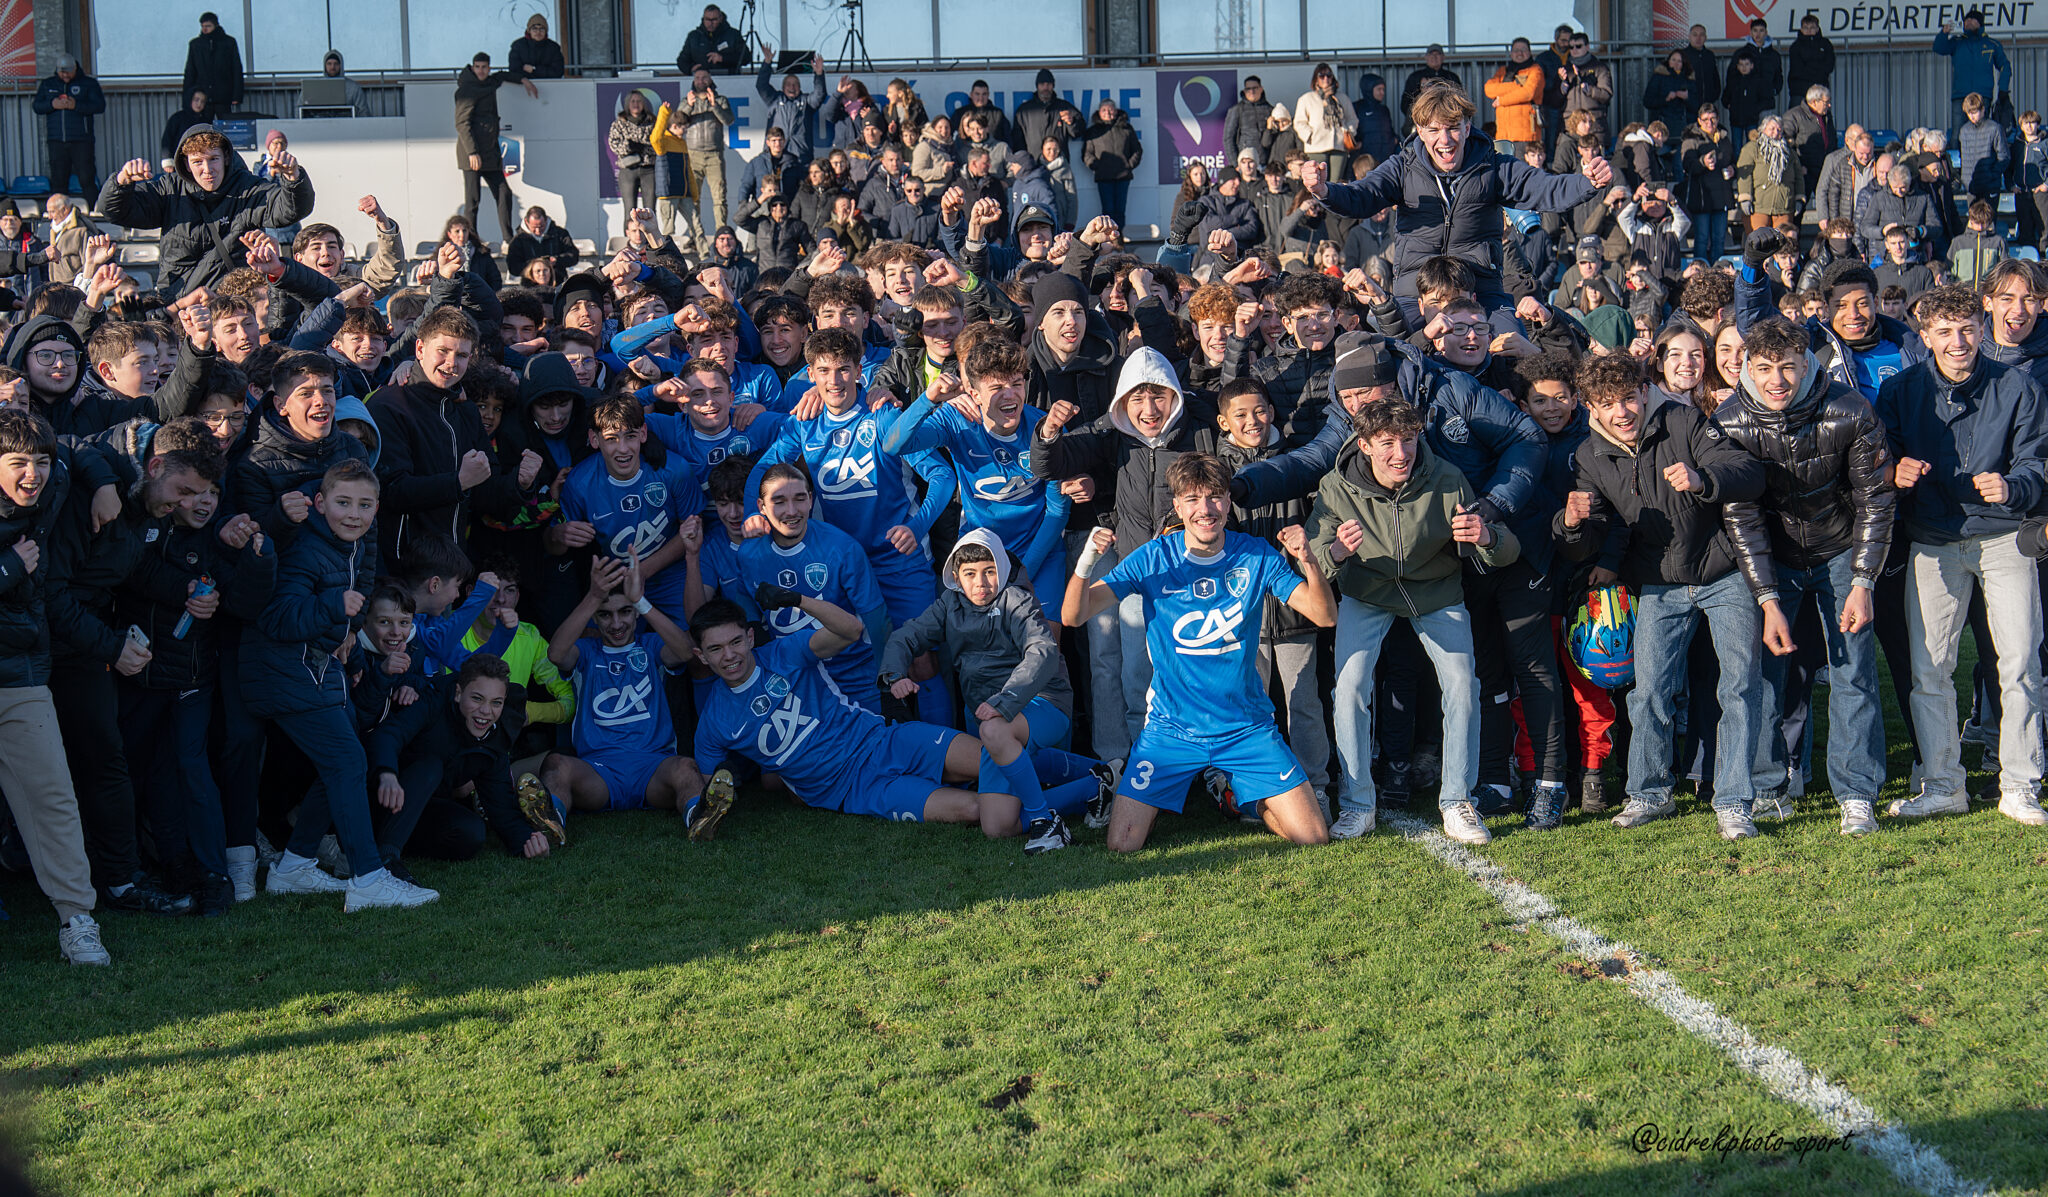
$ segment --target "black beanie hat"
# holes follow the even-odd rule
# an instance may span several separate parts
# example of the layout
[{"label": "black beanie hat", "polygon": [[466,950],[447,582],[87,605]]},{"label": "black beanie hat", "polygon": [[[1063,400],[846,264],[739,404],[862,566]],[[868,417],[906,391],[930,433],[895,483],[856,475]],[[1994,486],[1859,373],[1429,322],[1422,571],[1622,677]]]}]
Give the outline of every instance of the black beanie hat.
[{"label": "black beanie hat", "polygon": [[1340,336],[1333,347],[1335,355],[1331,375],[1332,394],[1346,390],[1369,388],[1396,381],[1400,362],[1384,337],[1364,332],[1350,332]]},{"label": "black beanie hat", "polygon": [[1073,300],[1086,309],[1090,303],[1091,297],[1082,281],[1074,276],[1061,271],[1052,271],[1041,275],[1034,281],[1031,292],[1032,324],[1035,328],[1054,304],[1066,300]]},{"label": "black beanie hat", "polygon": [[1053,84],[1055,81],[1053,73],[1048,68],[1041,68],[1037,73],[1034,82],[1034,86],[1041,84]]}]

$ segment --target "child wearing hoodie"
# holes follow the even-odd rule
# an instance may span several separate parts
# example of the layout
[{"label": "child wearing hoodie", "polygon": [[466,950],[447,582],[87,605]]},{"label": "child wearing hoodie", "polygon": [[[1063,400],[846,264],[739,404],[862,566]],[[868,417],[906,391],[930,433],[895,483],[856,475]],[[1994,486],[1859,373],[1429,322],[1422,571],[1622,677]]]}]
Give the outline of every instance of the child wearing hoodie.
[{"label": "child wearing hoodie", "polygon": [[[1085,810],[1088,827],[1106,827],[1115,778],[1108,766],[1061,751],[1071,725],[1072,697],[1056,640],[1040,613],[1040,600],[1012,583],[1011,559],[999,536],[985,528],[964,533],[942,570],[946,589],[930,608],[892,633],[881,658],[880,684],[896,698],[904,701],[921,688],[910,674],[913,658],[936,650],[942,659],[942,674],[957,677],[965,712],[977,726],[982,750],[980,792],[1016,794],[1020,801],[1028,856],[1065,847],[1073,842],[1065,817]],[[1043,782],[1048,774],[1060,778],[1049,791]]]},{"label": "child wearing hoodie", "polygon": [[[1044,483],[1084,475],[1098,480],[1114,478],[1116,553],[1126,558],[1163,529],[1174,512],[1173,496],[1165,478],[1170,465],[1188,452],[1213,453],[1218,434],[1213,408],[1193,412],[1170,361],[1150,346],[1138,348],[1124,362],[1108,412],[1091,424],[1069,431],[1067,426],[1080,412],[1072,401],[1056,401],[1038,426],[1031,443],[1031,476]],[[1132,594],[1118,604],[1126,725],[1133,741],[1144,727],[1152,674],[1142,597]]]},{"label": "child wearing hoodie", "polygon": [[1340,594],[1337,622],[1337,745],[1347,779],[1332,837],[1352,839],[1375,829],[1376,798],[1372,776],[1372,683],[1382,641],[1396,617],[1408,619],[1436,667],[1443,702],[1444,751],[1439,806],[1446,836],[1469,844],[1491,842],[1471,798],[1478,777],[1479,691],[1470,618],[1463,601],[1463,559],[1470,553],[1485,567],[1505,566],[1519,558],[1520,544],[1504,522],[1491,522],[1473,511],[1478,499],[1461,470],[1423,444],[1423,414],[1399,395],[1366,403],[1353,418],[1354,441],[1340,453],[1336,468],[1322,480],[1308,524],[1311,551]]}]

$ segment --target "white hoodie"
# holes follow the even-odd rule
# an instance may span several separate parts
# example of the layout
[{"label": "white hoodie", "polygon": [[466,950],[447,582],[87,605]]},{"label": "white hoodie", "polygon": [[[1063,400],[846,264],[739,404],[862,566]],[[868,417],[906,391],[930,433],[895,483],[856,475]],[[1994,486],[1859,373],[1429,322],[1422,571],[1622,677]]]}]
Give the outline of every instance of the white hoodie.
[{"label": "white hoodie", "polygon": [[[1171,437],[1185,410],[1185,394],[1169,361],[1157,350],[1148,346],[1138,348],[1129,355],[1119,373],[1116,396],[1110,406],[1109,416],[1114,427],[1149,448],[1158,448]],[[1171,412],[1157,435],[1148,437],[1138,431],[1126,412],[1126,399],[1132,390],[1146,384],[1165,386],[1174,392],[1175,399]]]}]

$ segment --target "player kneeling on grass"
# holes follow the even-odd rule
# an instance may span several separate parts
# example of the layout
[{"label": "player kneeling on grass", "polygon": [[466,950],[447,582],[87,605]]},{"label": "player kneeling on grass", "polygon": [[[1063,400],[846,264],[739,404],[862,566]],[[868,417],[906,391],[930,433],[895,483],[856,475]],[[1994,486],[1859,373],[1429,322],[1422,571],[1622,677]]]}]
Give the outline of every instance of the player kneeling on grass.
[{"label": "player kneeling on grass", "polygon": [[[1073,841],[1064,815],[1086,810],[1089,827],[1106,827],[1115,778],[1107,765],[1060,751],[1071,724],[1072,689],[1063,672],[1058,643],[1041,614],[1039,600],[1024,587],[1011,585],[1011,560],[998,536],[986,528],[966,532],[946,561],[943,578],[946,590],[930,608],[890,636],[882,660],[880,683],[899,699],[906,699],[920,688],[909,674],[914,657],[937,649],[944,663],[943,673],[958,676],[966,708],[978,722],[983,751],[981,791],[1014,794],[1020,801],[1028,855],[1066,847]],[[1043,787],[1047,772],[1063,778],[1049,791]]]},{"label": "player kneeling on grass", "polygon": [[1519,559],[1519,543],[1504,523],[1489,523],[1469,509],[1478,501],[1462,472],[1422,444],[1423,414],[1402,397],[1372,401],[1354,416],[1355,442],[1340,453],[1336,468],[1323,479],[1309,520],[1311,556],[1334,581],[1341,596],[1337,621],[1337,739],[1347,778],[1333,835],[1349,839],[1374,830],[1377,800],[1371,773],[1371,696],[1380,647],[1395,618],[1408,619],[1436,668],[1443,698],[1443,762],[1439,806],[1446,834],[1464,843],[1485,844],[1491,838],[1471,799],[1478,775],[1479,697],[1471,619],[1463,600],[1463,556],[1471,545],[1481,569],[1501,568]]},{"label": "player kneeling on grass", "polygon": [[[511,687],[509,666],[496,655],[477,653],[465,659],[459,670],[414,704],[396,709],[368,738],[368,753],[374,782],[379,846],[386,868],[409,880],[399,853],[445,860],[468,860],[481,849],[487,824],[509,851],[531,858],[549,853],[549,837],[524,817],[510,778],[513,733],[502,723]],[[452,794],[472,783],[482,817]]]},{"label": "player kneeling on grass", "polygon": [[1317,798],[1298,761],[1278,732],[1274,709],[1256,669],[1265,598],[1280,600],[1321,628],[1335,624],[1335,609],[1328,585],[1299,525],[1281,529],[1276,538],[1301,571],[1261,538],[1225,530],[1231,509],[1230,469],[1214,454],[1189,452],[1169,465],[1165,477],[1182,529],[1145,542],[1097,583],[1086,581],[1099,556],[1115,543],[1112,529],[1096,529],[1069,579],[1061,622],[1071,628],[1130,596],[1140,596],[1153,672],[1151,708],[1119,782],[1108,833],[1110,849],[1127,852],[1143,847],[1159,810],[1181,811],[1190,783],[1211,766],[1228,774],[1240,811],[1256,807],[1265,825],[1297,845],[1326,843],[1329,833]]},{"label": "player kneeling on grass", "polygon": [[[709,813],[690,809],[704,791],[703,778],[690,759],[678,755],[662,672],[691,660],[693,644],[687,634],[644,597],[638,554],[630,552],[627,564],[601,557],[592,559],[588,592],[551,638],[548,656],[565,677],[572,678],[578,704],[573,726],[574,757],[554,752],[543,760],[540,780],[556,801],[562,822],[570,810],[680,809],[697,818]],[[716,820],[706,827],[690,826],[692,838],[708,838]],[[595,624],[596,637],[584,636],[587,626]]]},{"label": "player kneeling on grass", "polygon": [[758,649],[744,609],[724,598],[705,603],[690,619],[698,657],[723,685],[714,685],[701,713],[696,738],[697,766],[713,776],[706,802],[730,803],[734,777],[723,765],[733,754],[745,757],[779,778],[806,806],[905,822],[978,823],[989,838],[1015,836],[1020,830],[1018,798],[1006,794],[969,791],[945,783],[970,781],[981,776],[982,746],[976,738],[923,722],[890,723],[849,700],[821,664],[860,639],[865,629],[860,618],[828,602],[763,583],[755,597],[764,610],[798,607],[820,626],[786,635]]}]

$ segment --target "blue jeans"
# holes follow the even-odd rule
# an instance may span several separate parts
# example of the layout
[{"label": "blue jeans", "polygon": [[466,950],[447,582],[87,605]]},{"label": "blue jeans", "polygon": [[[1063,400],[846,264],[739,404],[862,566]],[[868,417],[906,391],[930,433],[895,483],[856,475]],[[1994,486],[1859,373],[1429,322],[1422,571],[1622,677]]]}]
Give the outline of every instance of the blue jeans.
[{"label": "blue jeans", "polygon": [[318,770],[319,778],[303,800],[287,849],[300,857],[317,857],[321,839],[332,828],[356,878],[363,878],[384,868],[375,840],[369,809],[366,754],[344,704],[273,716],[272,721],[304,752]]},{"label": "blue jeans", "polygon": [[[1829,671],[1829,730],[1827,740],[1828,773],[1836,799],[1875,801],[1885,777],[1885,744],[1877,668],[1877,644],[1873,625],[1852,634],[1844,634],[1840,627],[1841,612],[1854,584],[1850,550],[1845,550],[1826,563],[1803,571],[1777,565],[1777,590],[1788,619],[1796,619],[1808,595],[1819,596]],[[1765,653],[1762,662],[1763,677],[1770,691],[1765,723],[1768,729],[1782,714],[1785,680],[1792,658]],[[1766,733],[1776,766],[1787,767],[1783,737]]]},{"label": "blue jeans", "polygon": [[1720,668],[1717,696],[1720,705],[1713,796],[1714,809],[1749,811],[1760,775],[1769,774],[1770,749],[1764,738],[1761,611],[1738,570],[1732,569],[1720,579],[1707,585],[1646,585],[1638,594],[1634,643],[1635,685],[1628,702],[1633,731],[1629,751],[1628,796],[1659,806],[1670,799],[1673,784],[1672,765],[1676,696],[1684,686],[1688,649],[1702,616],[1708,625]]},{"label": "blue jeans", "polygon": [[214,695],[212,683],[190,691],[150,690],[122,684],[120,717],[124,741],[137,747],[138,778],[146,819],[160,858],[168,864],[189,849],[202,867],[216,876],[226,876],[225,839],[221,797],[208,754],[208,738]]},{"label": "blue jeans", "polygon": [[1716,261],[1722,254],[1726,245],[1727,225],[1727,214],[1725,209],[1711,212],[1694,214],[1693,221],[1695,256],[1710,263]]},{"label": "blue jeans", "polygon": [[[1336,667],[1335,728],[1345,779],[1339,802],[1340,810],[1375,811],[1376,791],[1371,774],[1373,737],[1371,702],[1380,647],[1396,617],[1393,612],[1344,596],[1339,607],[1335,644]],[[1438,673],[1443,707],[1443,746],[1439,808],[1470,800],[1478,775],[1479,733],[1479,682],[1475,666],[1470,615],[1462,602],[1409,620]]]},{"label": "blue jeans", "polygon": [[1131,181],[1127,178],[1120,180],[1098,180],[1097,184],[1102,211],[1121,227],[1124,223]]}]

